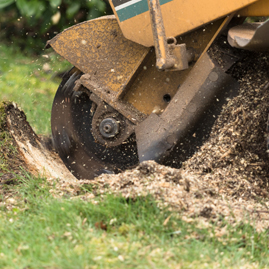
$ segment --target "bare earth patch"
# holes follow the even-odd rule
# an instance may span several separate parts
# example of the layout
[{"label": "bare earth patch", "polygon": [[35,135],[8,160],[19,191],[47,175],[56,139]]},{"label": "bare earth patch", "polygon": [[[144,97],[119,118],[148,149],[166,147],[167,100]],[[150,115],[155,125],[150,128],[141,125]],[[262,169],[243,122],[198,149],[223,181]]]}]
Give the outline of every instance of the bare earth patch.
[{"label": "bare earth patch", "polygon": [[[198,220],[204,223],[216,222],[226,219],[230,221],[251,221],[259,231],[269,227],[269,204],[268,199],[269,187],[268,166],[269,162],[266,150],[266,125],[268,114],[269,88],[268,80],[269,60],[269,54],[252,53],[232,68],[231,73],[240,83],[240,92],[224,106],[214,125],[209,138],[197,152],[178,169],[163,166],[151,161],[142,163],[134,169],[126,171],[116,175],[102,175],[92,181],[86,180],[78,180],[72,176],[59,159],[56,153],[39,137],[35,134],[26,120],[24,113],[15,105],[9,104],[6,108],[6,126],[17,146],[20,158],[29,172],[45,176],[49,182],[56,184],[56,188],[51,189],[55,196],[67,194],[84,199],[92,199],[97,195],[108,193],[120,194],[126,198],[130,198],[150,194],[159,202],[160,206],[168,206],[173,210],[181,212],[183,219],[190,222]],[[85,188],[92,192],[84,192]],[[0,183],[4,180],[2,176]]]}]

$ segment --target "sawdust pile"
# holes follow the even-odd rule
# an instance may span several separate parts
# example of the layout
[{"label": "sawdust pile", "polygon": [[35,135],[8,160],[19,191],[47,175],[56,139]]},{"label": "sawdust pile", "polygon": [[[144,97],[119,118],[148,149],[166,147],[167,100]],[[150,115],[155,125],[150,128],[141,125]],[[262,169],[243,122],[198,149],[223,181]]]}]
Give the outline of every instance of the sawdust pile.
[{"label": "sawdust pile", "polygon": [[240,90],[238,96],[232,98],[224,108],[214,125],[209,139],[193,157],[185,163],[185,171],[199,171],[211,178],[211,182],[222,189],[222,193],[235,197],[248,199],[256,196],[267,197],[269,192],[268,177],[268,172],[269,162],[266,143],[267,137],[266,128],[268,115],[269,93],[268,73],[269,71],[269,55],[264,54],[252,53],[243,60],[233,67],[232,74],[240,83]]},{"label": "sawdust pile", "polygon": [[164,205],[180,211],[186,219],[200,218],[217,221],[221,217],[236,219],[238,221],[248,218],[255,220],[257,229],[268,228],[269,220],[268,198],[269,194],[268,173],[269,159],[266,150],[266,127],[268,115],[269,93],[269,54],[255,53],[246,53],[245,58],[232,67],[230,73],[240,82],[240,90],[238,95],[227,102],[215,123],[208,139],[203,145],[190,159],[185,162],[180,170],[162,166],[152,162],[143,163],[136,169],[112,176],[104,174],[95,180],[97,190],[104,192],[108,189],[114,193],[120,193],[125,197],[134,197],[149,193]]},{"label": "sawdust pile", "polygon": [[[56,183],[57,188],[50,191],[55,195],[62,195],[67,193],[83,199],[92,199],[105,193],[114,193],[129,198],[150,194],[156,199],[160,206],[166,206],[181,213],[184,219],[188,221],[199,218],[204,220],[217,221],[223,218],[238,220],[243,220],[247,217],[255,220],[257,229],[263,229],[269,227],[269,210],[268,195],[269,191],[268,178],[268,166],[269,162],[266,150],[266,125],[268,114],[269,90],[268,84],[269,54],[251,53],[247,57],[235,65],[230,72],[240,83],[240,90],[237,96],[228,101],[215,123],[208,139],[203,145],[192,157],[184,163],[181,169],[176,169],[159,165],[153,162],[144,162],[134,169],[115,175],[102,175],[92,181],[86,180],[76,180],[65,168],[60,162],[56,154],[43,144],[39,137],[35,136],[30,126],[23,124],[18,125],[18,121],[22,121],[24,114],[14,106],[10,106],[7,112],[8,126],[11,135],[18,146],[20,154],[25,160],[25,164],[31,173],[35,174],[40,173],[46,176],[49,182]],[[85,193],[85,189],[92,190]]]}]

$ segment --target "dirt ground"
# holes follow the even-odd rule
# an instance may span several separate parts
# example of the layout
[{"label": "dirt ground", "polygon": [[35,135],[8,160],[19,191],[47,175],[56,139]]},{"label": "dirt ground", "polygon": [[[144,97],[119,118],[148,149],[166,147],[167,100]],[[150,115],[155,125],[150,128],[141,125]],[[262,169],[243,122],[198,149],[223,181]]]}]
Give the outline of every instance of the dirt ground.
[{"label": "dirt ground", "polygon": [[[269,193],[268,170],[267,135],[266,127],[268,115],[269,89],[269,54],[259,53],[246,53],[245,58],[233,66],[230,72],[240,83],[240,90],[237,96],[228,100],[214,124],[209,137],[190,159],[184,162],[180,170],[160,165],[151,161],[142,163],[134,169],[126,171],[116,175],[102,175],[92,181],[75,179],[60,161],[57,155],[52,149],[49,140],[38,137],[27,122],[24,113],[14,104],[5,104],[1,121],[2,129],[9,133],[12,142],[17,149],[17,154],[3,147],[1,153],[5,158],[10,170],[21,174],[20,166],[35,175],[40,174],[46,176],[49,182],[56,183],[57,188],[50,191],[55,195],[63,195],[67,193],[75,197],[79,197],[83,199],[92,199],[96,196],[105,193],[111,193],[120,194],[127,198],[133,198],[150,193],[155,197],[160,206],[167,206],[176,212],[181,212],[183,219],[190,222],[199,219],[202,223],[217,222],[224,218],[230,221],[252,221],[258,230],[267,229],[269,225]],[[0,187],[11,182],[14,177],[13,173],[2,171]],[[91,192],[84,191],[91,188]]]}]

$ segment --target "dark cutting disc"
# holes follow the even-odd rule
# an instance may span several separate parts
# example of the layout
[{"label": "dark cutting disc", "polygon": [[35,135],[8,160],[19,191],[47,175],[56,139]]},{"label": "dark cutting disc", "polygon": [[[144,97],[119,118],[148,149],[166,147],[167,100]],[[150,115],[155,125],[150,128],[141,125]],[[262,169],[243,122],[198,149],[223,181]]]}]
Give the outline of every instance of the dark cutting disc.
[{"label": "dark cutting disc", "polygon": [[138,159],[134,134],[126,141],[121,145],[113,147],[107,147],[97,142],[92,135],[92,122],[94,111],[91,110],[93,103],[85,92],[79,91],[74,91],[75,82],[83,73],[74,68],[65,74],[62,82],[59,87],[55,96],[52,108],[51,122],[52,134],[54,146],[63,161],[70,171],[79,179],[91,179],[103,173],[116,173],[138,163]]}]

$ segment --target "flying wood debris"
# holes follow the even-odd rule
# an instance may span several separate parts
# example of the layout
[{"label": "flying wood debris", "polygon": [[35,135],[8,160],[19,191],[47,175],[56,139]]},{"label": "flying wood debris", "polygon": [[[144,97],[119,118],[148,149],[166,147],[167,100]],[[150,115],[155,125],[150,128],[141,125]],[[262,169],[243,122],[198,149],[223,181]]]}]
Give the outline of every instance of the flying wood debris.
[{"label": "flying wood debris", "polygon": [[[240,90],[238,96],[230,99],[215,122],[209,137],[191,158],[184,163],[181,169],[176,169],[160,165],[151,161],[142,163],[136,168],[114,175],[102,175],[92,181],[88,180],[77,180],[69,173],[53,151],[49,150],[35,133],[26,121],[25,114],[12,104],[6,107],[7,122],[8,130],[16,142],[20,156],[31,173],[45,175],[49,182],[56,183],[57,188],[50,191],[56,196],[68,193],[80,198],[94,201],[94,197],[107,193],[119,194],[125,197],[134,199],[139,196],[152,195],[162,208],[166,206],[181,213],[185,221],[192,221],[196,219],[211,220],[217,221],[221,218],[240,220],[244,221],[246,216],[255,221],[257,229],[267,228],[269,224],[268,196],[269,192],[268,171],[269,160],[266,151],[266,125],[268,114],[269,93],[268,84],[269,54],[252,53],[232,68],[231,73],[240,81]],[[1,185],[5,180],[5,174],[1,179]]]}]

